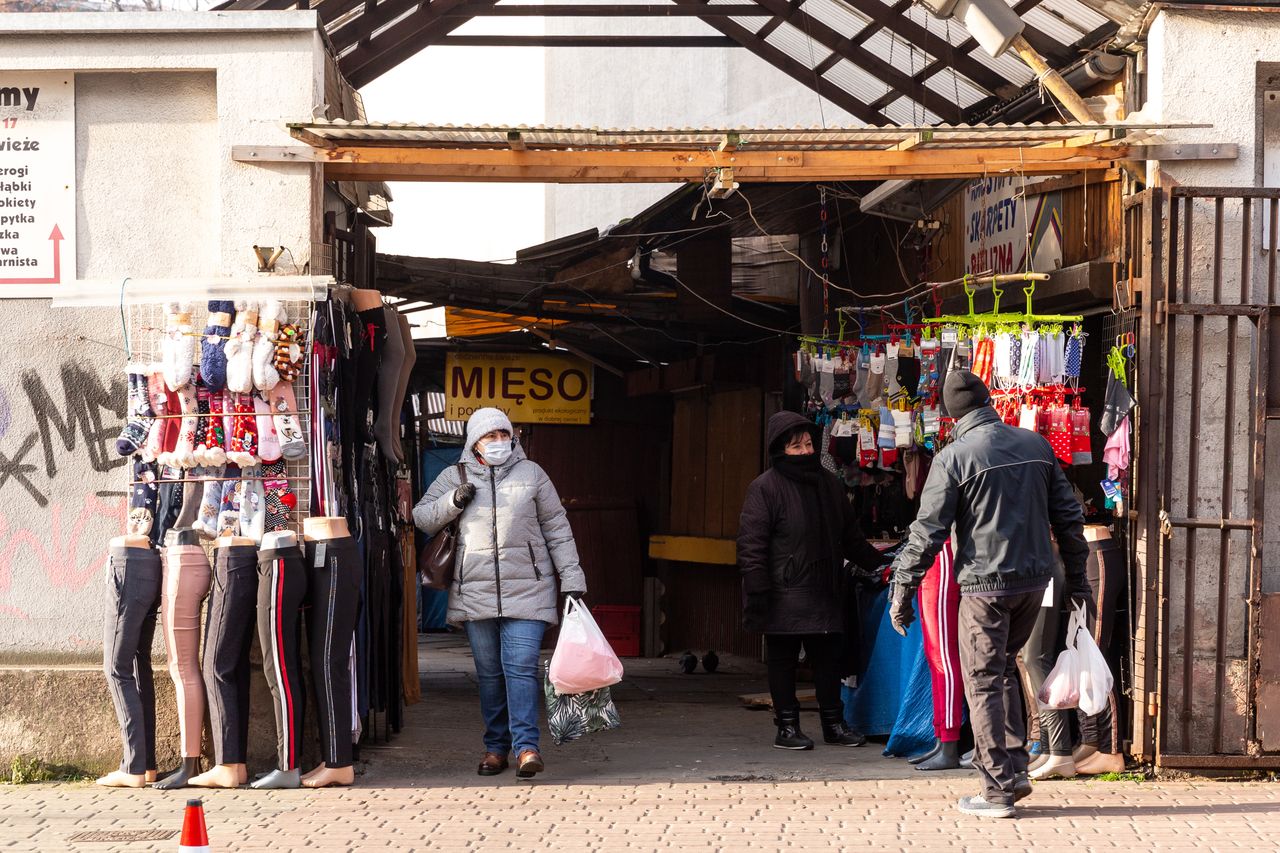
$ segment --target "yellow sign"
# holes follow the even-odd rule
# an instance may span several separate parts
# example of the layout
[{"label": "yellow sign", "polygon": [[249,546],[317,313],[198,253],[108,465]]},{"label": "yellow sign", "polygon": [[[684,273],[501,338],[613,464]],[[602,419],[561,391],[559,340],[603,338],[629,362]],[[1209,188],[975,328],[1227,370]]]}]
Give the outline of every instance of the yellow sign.
[{"label": "yellow sign", "polygon": [[592,367],[586,362],[570,356],[509,353],[448,353],[446,360],[445,392],[446,402],[445,419],[465,422],[478,408],[495,407],[506,413],[513,423],[574,424],[590,424],[590,416]]}]

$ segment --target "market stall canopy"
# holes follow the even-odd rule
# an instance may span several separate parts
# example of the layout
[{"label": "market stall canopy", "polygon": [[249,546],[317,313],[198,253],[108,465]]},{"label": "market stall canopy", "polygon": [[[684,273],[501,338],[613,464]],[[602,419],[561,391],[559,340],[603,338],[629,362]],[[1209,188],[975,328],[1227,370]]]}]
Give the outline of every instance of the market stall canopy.
[{"label": "market stall canopy", "polygon": [[1163,144],[1160,131],[1206,126],[1184,124],[1084,123],[872,128],[716,129],[620,129],[384,124],[335,120],[290,123],[289,130],[304,146],[233,146],[233,158],[249,163],[306,162],[323,163],[327,180],[473,181],[571,183],[703,182],[715,178],[727,194],[735,180],[777,182],[981,177],[1000,173],[1040,175],[1113,168],[1127,160],[1234,159],[1237,146],[1225,143]]},{"label": "market stall canopy", "polygon": [[[994,119],[1002,106],[1037,88],[1036,74],[1008,53],[993,60],[958,20],[940,21],[910,0],[680,0],[669,3],[594,2],[570,4],[501,3],[493,0],[226,0],[213,10],[312,8],[317,12],[345,77],[360,88],[430,46],[641,47],[744,48],[868,125],[927,125]],[[1019,0],[1010,4],[1025,26],[1024,37],[1052,69],[1063,71],[1087,61],[1087,54],[1104,46],[1151,4],[1142,0]],[[466,35],[455,34],[465,23],[501,17],[584,18],[598,21],[600,34],[485,35],[479,25],[468,26]],[[680,35],[670,35],[670,18],[701,22]],[[625,32],[610,23],[625,20]]]}]

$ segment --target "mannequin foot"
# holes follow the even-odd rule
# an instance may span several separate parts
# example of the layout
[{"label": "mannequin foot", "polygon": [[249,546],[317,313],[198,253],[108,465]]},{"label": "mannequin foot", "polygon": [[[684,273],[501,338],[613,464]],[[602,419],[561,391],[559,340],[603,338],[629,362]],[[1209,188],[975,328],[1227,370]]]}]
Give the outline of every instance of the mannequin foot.
[{"label": "mannequin foot", "polygon": [[1051,756],[1036,769],[1028,773],[1031,780],[1045,780],[1055,778],[1061,778],[1065,779],[1074,777],[1077,773],[1075,763],[1070,756]]},{"label": "mannequin foot", "polygon": [[248,781],[248,772],[246,764],[240,763],[242,764],[233,765],[237,768],[237,773],[240,785],[245,785]]},{"label": "mannequin foot", "polygon": [[132,774],[121,771],[114,771],[97,779],[96,784],[103,787],[124,788],[140,788],[145,786],[146,779],[144,774]]},{"label": "mannequin foot", "polygon": [[295,768],[291,770],[272,770],[259,779],[252,783],[251,788],[258,789],[295,789],[301,787],[301,778],[299,769]]},{"label": "mannequin foot", "polygon": [[915,768],[918,771],[934,771],[960,769],[959,743],[954,741],[939,744],[939,750],[931,757],[918,763]]},{"label": "mannequin foot", "polygon": [[301,780],[305,782],[308,779],[322,772],[326,769],[326,764],[322,762],[321,764],[309,771],[301,775]]},{"label": "mannequin foot", "polygon": [[942,741],[935,739],[933,746],[928,750],[922,753],[908,757],[907,762],[912,765],[917,765],[936,756],[942,747]]},{"label": "mannequin foot", "polygon": [[1049,760],[1050,756],[1048,753],[1041,753],[1041,754],[1033,758],[1028,765],[1028,772],[1035,771]]},{"label": "mannequin foot", "polygon": [[145,774],[145,782],[148,784],[154,783],[158,777],[158,771],[154,769],[148,769]]},{"label": "mannequin foot", "polygon": [[182,765],[177,769],[166,774],[155,783],[153,787],[160,790],[171,790],[185,787],[194,776],[198,775],[200,764],[200,757],[184,757]]},{"label": "mannequin foot", "polygon": [[1078,766],[1088,758],[1098,752],[1097,747],[1091,744],[1081,744],[1074,749],[1072,755],[1074,761]]},{"label": "mannequin foot", "polygon": [[973,763],[975,752],[976,751],[972,749],[962,755],[960,759],[960,769],[973,769]]},{"label": "mannequin foot", "polygon": [[322,770],[312,774],[302,780],[303,787],[312,788],[321,788],[331,786],[351,786],[354,782],[354,770],[352,766],[341,768],[330,768],[326,767]]},{"label": "mannequin foot", "polygon": [[241,783],[240,775],[236,765],[217,765],[209,770],[190,779],[187,784],[193,787],[212,788],[237,788]]},{"label": "mannequin foot", "polygon": [[1107,773],[1122,773],[1125,769],[1125,763],[1123,755],[1119,753],[1108,753],[1096,752],[1075,766],[1078,774],[1085,775],[1099,775]]}]

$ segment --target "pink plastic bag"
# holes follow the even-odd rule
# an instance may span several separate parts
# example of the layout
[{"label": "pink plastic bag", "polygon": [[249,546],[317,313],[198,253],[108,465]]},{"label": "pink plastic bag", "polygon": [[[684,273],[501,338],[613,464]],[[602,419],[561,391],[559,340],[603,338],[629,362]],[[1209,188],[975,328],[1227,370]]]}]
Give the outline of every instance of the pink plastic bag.
[{"label": "pink plastic bag", "polygon": [[623,674],[622,664],[586,607],[570,596],[566,601],[559,637],[550,662],[549,679],[559,694],[582,694],[621,682]]}]

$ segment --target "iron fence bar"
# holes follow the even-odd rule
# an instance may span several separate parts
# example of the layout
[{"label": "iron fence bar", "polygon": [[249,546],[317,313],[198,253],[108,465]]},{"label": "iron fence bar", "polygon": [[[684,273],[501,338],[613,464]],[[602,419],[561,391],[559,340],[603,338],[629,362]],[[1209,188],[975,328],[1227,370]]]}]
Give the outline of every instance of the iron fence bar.
[{"label": "iron fence bar", "polygon": [[[1257,321],[1254,366],[1254,392],[1252,402],[1252,455],[1250,467],[1250,502],[1254,525],[1250,538],[1249,563],[1249,587],[1246,650],[1246,741],[1252,746],[1258,741],[1257,722],[1260,633],[1260,626],[1265,518],[1265,492],[1262,485],[1266,464],[1266,416],[1270,363],[1270,313],[1259,316]],[[1274,232],[1276,215],[1273,209],[1272,227]],[[1277,249],[1273,241],[1272,248],[1273,259]]]},{"label": "iron fence bar", "polygon": [[1269,224],[1270,228],[1267,299],[1269,303],[1274,304],[1277,298],[1276,287],[1277,278],[1276,274],[1277,266],[1276,262],[1277,254],[1280,254],[1280,246],[1277,242],[1280,238],[1280,199],[1272,198],[1269,203],[1270,213]]},{"label": "iron fence bar", "polygon": [[1165,305],[1165,312],[1171,315],[1206,316],[1236,317],[1245,316],[1256,316],[1264,314],[1270,310],[1270,306],[1249,304],[1225,305],[1221,304],[1203,303],[1170,302]]},{"label": "iron fence bar", "polygon": [[[1172,541],[1162,533],[1160,537],[1160,555],[1157,563],[1160,616],[1158,627],[1160,649],[1159,664],[1160,677],[1157,758],[1169,747],[1171,706],[1170,701],[1170,646],[1171,588],[1169,564],[1171,557]],[[1159,475],[1161,509],[1167,511],[1172,508],[1171,493],[1171,476],[1174,454],[1173,442],[1167,427],[1174,422],[1174,400],[1171,391],[1174,386],[1177,372],[1176,355],[1176,333],[1177,319],[1173,316],[1165,325],[1163,386],[1165,395],[1164,428],[1159,436],[1166,454]],[[1170,197],[1170,234],[1168,253],[1169,283],[1167,290],[1167,297],[1176,297],[1180,255],[1180,221],[1183,227],[1190,227],[1189,202],[1183,200],[1180,211],[1177,197]],[[1180,219],[1180,212],[1187,218]]]},{"label": "iron fence bar", "polygon": [[1170,189],[1173,198],[1242,198],[1265,199],[1280,199],[1280,188],[1254,187],[1213,187],[1179,186]]},{"label": "iron fence bar", "polygon": [[1255,525],[1255,521],[1226,518],[1190,517],[1167,517],[1164,521],[1173,528],[1216,530],[1243,530],[1252,531]]},{"label": "iron fence bar", "polygon": [[1253,303],[1252,268],[1252,214],[1251,199],[1245,198],[1242,203],[1241,242],[1241,266],[1240,303],[1244,304]]}]

